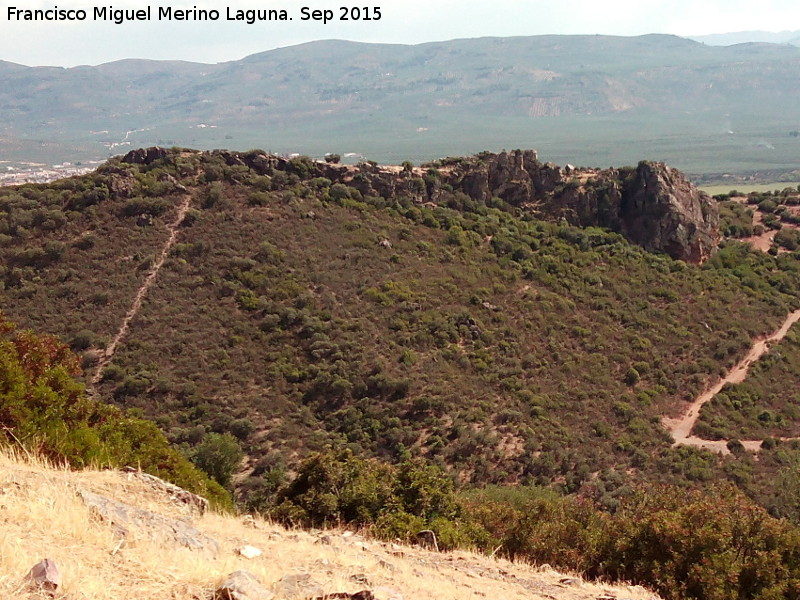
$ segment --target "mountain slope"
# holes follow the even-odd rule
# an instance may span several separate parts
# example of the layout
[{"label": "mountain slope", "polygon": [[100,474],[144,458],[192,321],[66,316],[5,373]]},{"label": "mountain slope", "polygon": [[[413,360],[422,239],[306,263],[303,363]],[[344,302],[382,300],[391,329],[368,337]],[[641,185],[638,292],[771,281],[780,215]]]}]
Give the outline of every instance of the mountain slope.
[{"label": "mountain slope", "polygon": [[[81,156],[106,156],[119,144],[177,144],[204,147],[268,147],[277,151],[322,155],[326,152],[356,152],[385,161],[430,158],[491,148],[536,146],[557,160],[602,165],[631,162],[643,158],[661,159],[694,172],[791,167],[798,160],[800,149],[787,136],[800,119],[796,100],[800,50],[790,46],[759,44],[713,47],[673,36],[651,35],[632,38],[604,36],[549,36],[460,40],[409,46],[323,41],[270,51],[227,63],[208,65],[171,61],[126,61],[73,69],[1,67],[5,84],[0,92],[0,118],[5,154],[24,161],[15,145],[30,141],[47,141],[42,153],[72,161]],[[58,144],[83,146],[88,154],[58,154]]]},{"label": "mountain slope", "polygon": [[[757,335],[772,330],[797,303],[800,276],[795,255],[771,257],[731,242],[701,267],[645,252],[611,231],[536,220],[528,209],[493,198],[478,201],[446,182],[446,164],[410,171],[364,165],[344,169],[347,177],[336,183],[322,175],[332,168],[301,158],[286,161],[259,153],[160,151],[138,164],[113,161],[94,174],[57,183],[2,190],[2,305],[19,323],[64,336],[82,354],[90,379],[171,232],[177,208],[189,197],[190,205],[168,257],[100,379],[100,396],[143,412],[189,450],[213,432],[235,434],[249,455],[247,467],[238,481],[243,492],[329,444],[395,460],[418,454],[447,466],[459,480],[477,482],[532,481],[590,493],[611,503],[614,492],[636,478],[700,482],[727,476],[731,465],[744,461],[751,474],[736,479],[744,488],[763,489],[776,465],[767,451],[757,463],[747,456],[718,458],[690,449],[673,449],[660,418],[676,414],[724,367],[734,365]],[[404,184],[385,197],[359,192],[392,177]]]}]

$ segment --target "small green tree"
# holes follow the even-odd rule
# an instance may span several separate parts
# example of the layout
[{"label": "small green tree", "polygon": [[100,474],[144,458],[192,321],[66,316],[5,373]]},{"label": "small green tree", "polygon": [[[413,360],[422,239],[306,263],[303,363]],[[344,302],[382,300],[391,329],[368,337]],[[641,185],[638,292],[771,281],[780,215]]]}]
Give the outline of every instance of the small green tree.
[{"label": "small green tree", "polygon": [[192,461],[221,485],[226,488],[230,486],[232,476],[242,459],[243,453],[235,437],[228,433],[223,434],[211,433],[205,437],[204,441],[196,448]]}]

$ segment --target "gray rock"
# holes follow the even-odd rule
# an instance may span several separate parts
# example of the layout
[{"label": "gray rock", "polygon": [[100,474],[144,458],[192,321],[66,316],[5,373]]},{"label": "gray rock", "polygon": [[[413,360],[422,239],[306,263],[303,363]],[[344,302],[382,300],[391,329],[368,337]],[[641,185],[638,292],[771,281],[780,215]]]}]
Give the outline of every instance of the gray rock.
[{"label": "gray rock", "polygon": [[134,175],[128,171],[120,169],[107,170],[109,174],[108,186],[110,193],[113,198],[129,198],[133,196],[137,185],[137,181]]},{"label": "gray rock", "polygon": [[263,586],[259,580],[252,574],[244,570],[239,570],[229,575],[222,584],[217,587],[213,595],[214,600],[271,600],[274,596],[273,592]]},{"label": "gray rock", "polygon": [[49,592],[55,592],[61,584],[61,574],[55,562],[52,559],[46,558],[41,561],[32,567],[28,575],[30,582],[40,589]]},{"label": "gray rock", "polygon": [[300,598],[313,598],[324,594],[323,589],[319,583],[312,578],[309,573],[285,575],[273,585],[273,590],[280,599],[290,600]]},{"label": "gray rock", "polygon": [[169,155],[169,151],[156,145],[155,147],[135,149],[130,151],[122,158],[122,162],[133,164],[148,165],[155,161],[166,157]]},{"label": "gray rock", "polygon": [[208,500],[171,483],[165,481],[157,477],[134,468],[126,468],[125,471],[129,474],[128,476],[134,478],[147,484],[150,488],[166,495],[173,504],[186,507],[202,516],[208,510],[209,504]]},{"label": "gray rock", "polygon": [[149,537],[168,540],[176,544],[193,550],[206,551],[215,556],[219,550],[219,544],[213,539],[205,535],[188,522],[177,519],[173,519],[83,490],[79,490],[78,494],[87,506],[103,520],[107,522],[118,531],[121,536],[128,537],[132,529],[137,529]]}]

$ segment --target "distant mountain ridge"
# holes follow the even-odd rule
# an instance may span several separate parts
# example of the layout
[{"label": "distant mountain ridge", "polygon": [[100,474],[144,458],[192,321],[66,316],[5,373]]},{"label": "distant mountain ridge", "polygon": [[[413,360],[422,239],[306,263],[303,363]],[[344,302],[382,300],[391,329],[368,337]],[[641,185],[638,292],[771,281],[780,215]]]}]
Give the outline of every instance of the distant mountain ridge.
[{"label": "distant mountain ridge", "polygon": [[236,61],[213,65],[175,61],[128,60],[76,68],[30,67],[0,62],[0,150],[9,159],[30,160],[32,152],[48,161],[112,155],[129,146],[184,145],[203,148],[260,146],[282,153],[322,154],[355,152],[387,163],[506,148],[534,146],[554,162],[576,161],[580,164],[626,164],[644,158],[666,161],[692,173],[750,168],[795,168],[800,159],[800,144],[787,136],[800,125],[797,82],[800,78],[800,48],[774,44],[716,47],[665,34],[635,37],[551,36],[467,39],[408,46],[326,40],[268,51]]},{"label": "distant mountain ridge", "polygon": [[713,34],[698,36],[688,36],[688,39],[715,46],[725,46],[744,43],[750,43],[754,42],[761,43],[784,44],[800,45],[800,30],[791,31],[787,31],[778,32],[756,31],[747,31]]}]

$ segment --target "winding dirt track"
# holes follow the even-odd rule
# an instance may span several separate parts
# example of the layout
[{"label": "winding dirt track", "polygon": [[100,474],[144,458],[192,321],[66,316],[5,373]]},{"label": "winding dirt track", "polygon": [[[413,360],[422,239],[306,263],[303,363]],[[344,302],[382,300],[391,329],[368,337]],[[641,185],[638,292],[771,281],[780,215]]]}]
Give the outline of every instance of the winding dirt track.
[{"label": "winding dirt track", "polygon": [[[744,358],[740,361],[722,378],[696,398],[683,415],[677,418],[663,418],[662,423],[675,440],[673,446],[688,445],[707,449],[722,454],[730,454],[726,440],[704,440],[690,434],[699,417],[701,407],[708,402],[728,383],[740,383],[744,381],[751,365],[768,351],[771,343],[779,341],[785,337],[792,325],[800,320],[800,310],[796,310],[788,315],[779,329],[767,337],[757,340]],[[761,444],[761,440],[742,441],[743,446],[748,450],[759,451]]]},{"label": "winding dirt track", "polygon": [[142,285],[137,292],[130,308],[126,314],[117,333],[105,350],[99,361],[95,372],[91,380],[92,386],[96,386],[100,381],[104,370],[112,360],[117,347],[127,333],[131,322],[141,308],[144,298],[156,279],[160,270],[177,238],[179,228],[190,206],[191,196],[187,195],[179,205],[175,220],[167,226],[169,234],[161,252],[148,273]]}]

